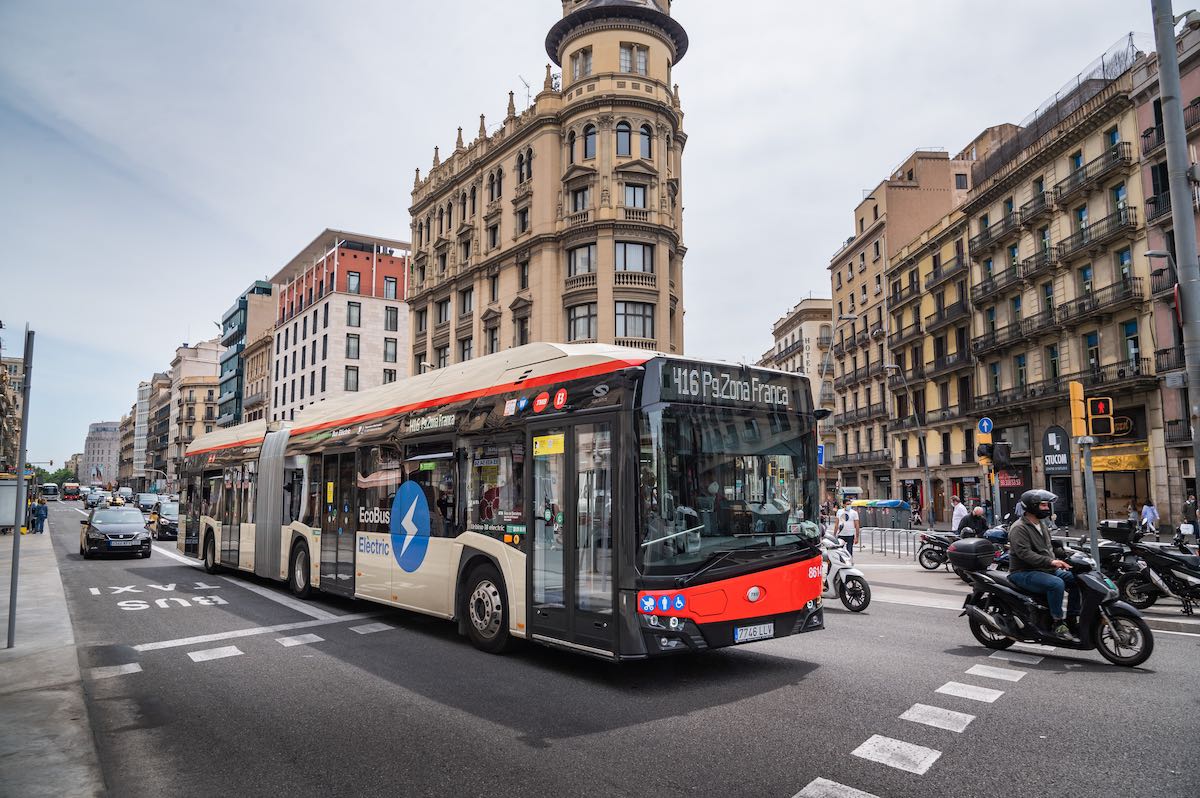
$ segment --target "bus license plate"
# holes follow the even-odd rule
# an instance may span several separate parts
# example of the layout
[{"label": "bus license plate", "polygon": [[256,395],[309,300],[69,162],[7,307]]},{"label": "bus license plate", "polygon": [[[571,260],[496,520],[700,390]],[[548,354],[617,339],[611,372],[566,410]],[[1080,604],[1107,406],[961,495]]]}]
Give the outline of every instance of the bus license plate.
[{"label": "bus license plate", "polygon": [[739,643],[750,642],[756,640],[773,638],[774,634],[774,622],[770,623],[741,627],[735,627],[734,632],[734,643]]}]

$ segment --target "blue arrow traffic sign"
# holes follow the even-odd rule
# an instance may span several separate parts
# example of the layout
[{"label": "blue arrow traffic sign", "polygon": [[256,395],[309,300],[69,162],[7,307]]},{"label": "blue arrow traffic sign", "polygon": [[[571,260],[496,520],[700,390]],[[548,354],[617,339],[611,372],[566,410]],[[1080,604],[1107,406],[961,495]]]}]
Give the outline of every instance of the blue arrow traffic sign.
[{"label": "blue arrow traffic sign", "polygon": [[989,417],[982,417],[978,423],[978,429],[980,433],[986,434],[990,434],[994,427],[992,419]]}]

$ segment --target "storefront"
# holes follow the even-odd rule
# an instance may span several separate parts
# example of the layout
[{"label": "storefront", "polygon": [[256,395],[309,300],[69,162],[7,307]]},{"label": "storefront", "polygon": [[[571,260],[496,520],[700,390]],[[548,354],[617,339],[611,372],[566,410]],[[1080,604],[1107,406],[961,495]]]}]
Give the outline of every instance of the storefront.
[{"label": "storefront", "polygon": [[952,491],[956,495],[969,507],[981,505],[984,498],[980,479],[975,476],[951,477]]},{"label": "storefront", "polygon": [[1103,519],[1121,519],[1129,517],[1131,511],[1140,516],[1141,507],[1150,494],[1150,461],[1145,407],[1140,406],[1120,409],[1114,419],[1114,434],[1103,439],[1105,444],[1093,446],[1093,472],[1096,486],[1098,515]]},{"label": "storefront", "polygon": [[1006,514],[1013,511],[1022,494],[1031,488],[1032,472],[1029,464],[1014,464],[996,471],[996,476],[999,488],[1000,508],[997,516],[1002,518]]}]

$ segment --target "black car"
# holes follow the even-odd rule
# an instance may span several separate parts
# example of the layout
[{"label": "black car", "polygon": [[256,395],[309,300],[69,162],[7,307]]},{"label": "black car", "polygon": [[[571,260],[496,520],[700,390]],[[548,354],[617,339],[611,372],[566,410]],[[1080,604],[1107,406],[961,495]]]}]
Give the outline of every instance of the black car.
[{"label": "black car", "polygon": [[155,505],[162,500],[163,497],[155,493],[140,493],[136,495],[136,505],[143,513],[147,513],[151,512]]},{"label": "black car", "polygon": [[81,520],[80,543],[80,554],[86,559],[103,554],[129,554],[149,558],[152,552],[150,534],[145,530],[143,517],[140,511],[134,507],[102,507],[92,511],[88,518]]},{"label": "black car", "polygon": [[148,526],[152,537],[159,540],[168,539],[177,539],[178,531],[178,512],[179,506],[177,502],[159,502],[153,508]]},{"label": "black car", "polygon": [[90,493],[84,498],[84,506],[89,509],[97,507],[111,499],[111,494],[107,492],[98,490]]}]

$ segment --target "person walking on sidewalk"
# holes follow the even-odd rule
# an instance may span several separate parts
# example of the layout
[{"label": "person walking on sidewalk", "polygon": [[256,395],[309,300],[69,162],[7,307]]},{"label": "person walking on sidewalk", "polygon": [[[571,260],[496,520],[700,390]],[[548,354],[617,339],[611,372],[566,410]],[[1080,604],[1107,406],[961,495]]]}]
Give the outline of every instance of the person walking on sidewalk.
[{"label": "person walking on sidewalk", "polygon": [[853,546],[860,541],[861,522],[857,511],[853,509],[851,498],[845,498],[843,509],[838,512],[835,528],[835,534],[845,544],[848,554],[853,558]]},{"label": "person walking on sidewalk", "polygon": [[34,534],[43,534],[45,523],[48,516],[48,507],[44,498],[39,498],[38,503],[34,506],[32,516]]},{"label": "person walking on sidewalk", "polygon": [[953,508],[951,523],[951,529],[957,531],[962,523],[968,516],[969,512],[966,506],[957,495],[951,495],[951,501]]}]

